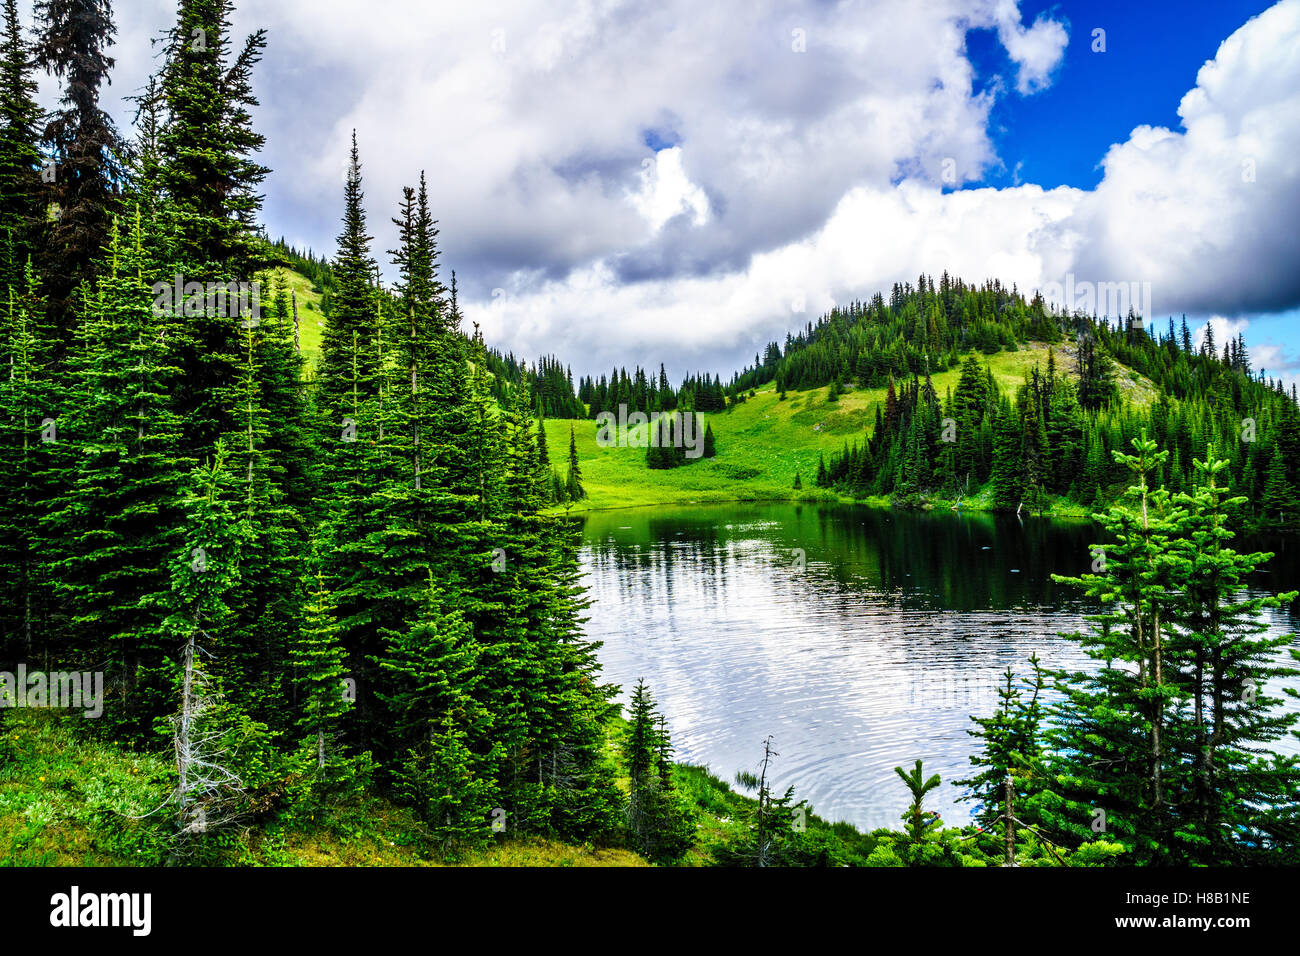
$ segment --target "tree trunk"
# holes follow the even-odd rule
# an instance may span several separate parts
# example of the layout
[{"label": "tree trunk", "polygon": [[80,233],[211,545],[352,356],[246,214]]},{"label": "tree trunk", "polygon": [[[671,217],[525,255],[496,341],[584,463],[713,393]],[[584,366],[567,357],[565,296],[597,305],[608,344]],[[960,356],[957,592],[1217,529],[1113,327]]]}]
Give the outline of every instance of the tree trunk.
[{"label": "tree trunk", "polygon": [[1012,778],[1009,774],[1004,781],[1004,793],[1005,813],[1004,817],[1005,829],[1005,853],[1004,866],[1015,867],[1014,844],[1013,800],[1013,783]]}]

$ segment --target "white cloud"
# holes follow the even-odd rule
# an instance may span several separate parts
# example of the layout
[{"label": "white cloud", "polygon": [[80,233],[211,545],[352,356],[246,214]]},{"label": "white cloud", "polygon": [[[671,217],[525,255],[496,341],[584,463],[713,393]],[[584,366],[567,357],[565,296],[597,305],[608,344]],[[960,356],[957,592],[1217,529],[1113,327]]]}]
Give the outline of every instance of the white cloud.
[{"label": "white cloud", "polygon": [[[681,354],[683,363],[726,370],[834,303],[943,269],[977,281],[994,276],[1030,289],[1074,273],[1080,281],[1151,281],[1158,310],[1227,316],[1300,304],[1300,251],[1293,217],[1300,204],[1300,0],[1285,0],[1228,37],[1180,105],[1181,130],[1140,127],[1104,155],[1104,181],[1093,191],[1032,186],[941,192],[944,171],[969,184],[999,163],[988,133],[990,108],[1006,92],[995,82],[980,94],[964,47],[969,29],[994,30],[1018,72],[1014,89],[1025,96],[1050,85],[1067,41],[1065,26],[1043,15],[1026,26],[1013,0],[883,0],[868,7],[806,0],[733,0],[718,3],[536,0],[430,7],[425,0],[284,0],[237,11],[236,30],[268,25],[271,49],[258,73],[259,121],[269,138],[266,222],[298,244],[333,251],[349,131],[358,128],[376,255],[394,245],[388,221],[402,187],[427,170],[446,266],[458,269],[467,318],[482,322],[489,341],[529,358],[545,347],[571,357],[580,371]],[[143,55],[149,36],[170,22],[169,0],[142,0],[117,10],[121,30],[114,96],[136,90],[154,62]]]},{"label": "white cloud", "polygon": [[640,186],[638,190],[629,194],[629,200],[657,233],[667,221],[680,214],[689,214],[694,225],[701,225],[709,218],[709,201],[703,190],[688,179],[682,165],[682,151],[680,147],[671,147],[660,150],[653,159],[643,158]]},{"label": "white cloud", "polygon": [[1001,0],[995,12],[999,39],[1010,57],[1018,65],[1017,88],[1022,95],[1032,94],[1050,85],[1051,74],[1061,62],[1068,39],[1067,31],[1062,24],[1041,14],[1030,27],[1023,27],[1016,0]]},{"label": "white cloud", "polygon": [[[1242,313],[1296,304],[1297,253],[1294,226],[1300,133],[1300,3],[1292,0],[1249,23],[1223,44],[1216,59],[1206,64],[1181,106],[1183,132],[1141,126],[1106,155],[1104,181],[1093,191],[1035,186],[943,192],[921,179],[893,185],[860,184],[845,194],[821,228],[808,237],[754,257],[747,267],[716,276],[622,284],[611,271],[604,283],[589,271],[580,287],[551,281],[512,306],[532,308],[555,318],[528,344],[535,349],[552,340],[579,349],[589,327],[602,328],[602,340],[627,344],[623,355],[649,361],[659,353],[712,355],[743,339],[742,356],[752,355],[751,343],[776,338],[838,301],[945,268],[968,278],[994,277],[1035,289],[1074,273],[1078,282],[1151,282],[1157,314],[1223,312],[1214,320],[1219,337],[1246,327]],[[506,307],[484,317],[487,327],[506,337],[515,326]],[[1283,371],[1283,355],[1258,344],[1256,366]],[[1259,170],[1254,182],[1242,180],[1240,161],[1247,144]],[[790,302],[805,302],[808,316],[791,313]],[[593,316],[592,327],[573,323],[572,316]]]},{"label": "white cloud", "polygon": [[1294,225],[1300,205],[1300,1],[1286,0],[1253,19],[1222,43],[1215,58],[1200,68],[1196,87],[1185,95],[1178,109],[1185,131],[1146,126],[1135,129],[1126,142],[1111,146],[1103,161],[1105,177],[1054,237],[1060,249],[1055,264],[1060,272],[1071,267],[1085,279],[1151,281],[1157,303],[1171,311],[1238,313],[1282,309],[1300,302],[1300,239]]},{"label": "white cloud", "polygon": [[[1071,214],[1079,191],[1063,187],[1047,192],[1034,185],[1008,190],[983,189],[944,193],[932,185],[908,181],[893,189],[860,187],[844,197],[823,229],[806,239],[756,256],[746,270],[715,276],[622,283],[605,263],[486,303],[471,312],[490,339],[510,339],[525,356],[549,348],[563,355],[589,354],[594,348],[602,357],[590,367],[603,368],[610,363],[657,362],[664,353],[707,356],[749,340],[782,340],[786,331],[805,323],[849,296],[946,268],[959,275],[996,275],[1025,289],[1043,282],[1033,237],[1042,227]],[[619,344],[606,352],[605,341]]]}]

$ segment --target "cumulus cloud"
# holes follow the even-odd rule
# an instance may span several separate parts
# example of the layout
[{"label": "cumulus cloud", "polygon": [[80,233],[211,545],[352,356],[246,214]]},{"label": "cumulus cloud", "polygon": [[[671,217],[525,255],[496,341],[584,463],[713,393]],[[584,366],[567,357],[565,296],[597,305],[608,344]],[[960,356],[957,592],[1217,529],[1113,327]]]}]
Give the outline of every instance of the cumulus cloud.
[{"label": "cumulus cloud", "polygon": [[[1030,186],[943,192],[923,176],[888,185],[860,184],[845,194],[820,229],[799,241],[755,256],[747,266],[721,275],[625,283],[612,271],[607,282],[588,271],[580,283],[550,282],[518,298],[499,301],[481,315],[488,328],[532,345],[550,341],[579,343],[588,332],[573,316],[597,315],[603,339],[627,344],[626,354],[648,360],[661,353],[728,354],[752,355],[751,342],[777,339],[805,320],[790,304],[797,303],[814,316],[835,302],[943,268],[968,277],[994,276],[1029,289],[1074,278],[1077,283],[1150,283],[1157,318],[1168,313],[1219,314],[1223,332],[1247,327],[1243,314],[1271,311],[1300,304],[1294,210],[1300,209],[1294,156],[1300,141],[1300,3],[1290,0],[1241,27],[1205,66],[1180,107],[1182,131],[1141,127],[1105,155],[1103,180],[1094,191]],[[1269,368],[1291,380],[1290,359],[1277,347],[1258,346],[1256,368]]]},{"label": "cumulus cloud", "polygon": [[[904,176],[936,177],[951,168],[958,183],[976,180],[996,158],[985,129],[992,96],[972,93],[972,69],[964,55],[965,34],[971,28],[996,29],[1025,76],[1044,81],[1046,34],[1063,35],[1063,28],[1042,18],[1026,29],[1009,0],[946,0],[918,5],[907,0],[831,5],[815,0],[729,0],[725,2],[605,0],[565,4],[536,0],[430,8],[425,0],[379,0],[370,4],[284,0],[237,8],[235,29],[268,26],[272,44],[257,81],[269,143],[266,219],[296,240],[320,245],[336,231],[338,188],[350,130],[359,132],[370,204],[382,224],[404,185],[426,168],[449,260],[459,262],[468,292],[499,286],[504,269],[551,279],[611,257],[627,280],[743,269],[753,254],[799,240],[821,227],[845,193],[862,185],[883,187]],[[147,38],[170,22],[166,0],[119,5],[118,88],[137,89],[154,63],[140,54]],[[646,209],[660,201],[672,175],[691,184],[690,214],[680,224]],[[659,199],[642,194],[642,163],[681,164],[659,172]],[[670,132],[678,154],[658,160],[648,141]]]},{"label": "cumulus cloud", "polygon": [[1237,314],[1285,309],[1300,303],[1300,237],[1294,225],[1300,205],[1300,2],[1285,0],[1251,20],[1223,42],[1216,54],[1198,73],[1196,86],[1184,96],[1178,109],[1183,131],[1147,126],[1136,128],[1125,142],[1113,145],[1103,160],[1104,178],[1095,190],[1083,196],[1076,211],[1043,243],[1056,273],[1071,269],[1084,280],[1151,281],[1156,306],[1164,311]]},{"label": "cumulus cloud", "polygon": [[898,280],[914,281],[921,272],[998,276],[1025,289],[1041,283],[1042,275],[1033,237],[1045,227],[1071,215],[1079,192],[1065,186],[1048,192],[1031,185],[1008,190],[980,189],[946,193],[923,182],[907,181],[894,188],[859,187],[843,197],[824,227],[803,240],[755,256],[747,268],[727,274],[626,283],[605,263],[543,284],[521,283],[472,313],[489,338],[514,341],[524,356],[550,347],[562,355],[590,354],[593,349],[605,359],[582,367],[603,369],[611,362],[657,362],[664,353],[695,355],[726,367],[751,354],[750,341],[784,340],[785,332],[813,320],[836,303]]},{"label": "cumulus cloud", "polygon": [[1017,88],[1021,94],[1031,94],[1048,86],[1053,72],[1061,62],[1068,39],[1067,31],[1061,23],[1041,14],[1030,27],[1023,26],[1017,4],[1014,0],[1003,0],[997,7],[995,14],[999,39],[1010,57],[1018,65]]}]

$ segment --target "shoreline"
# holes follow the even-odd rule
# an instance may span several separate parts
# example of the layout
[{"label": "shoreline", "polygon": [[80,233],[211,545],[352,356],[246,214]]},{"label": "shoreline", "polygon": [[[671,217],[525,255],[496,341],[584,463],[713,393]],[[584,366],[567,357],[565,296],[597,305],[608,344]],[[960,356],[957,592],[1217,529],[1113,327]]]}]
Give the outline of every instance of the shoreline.
[{"label": "shoreline", "polygon": [[[928,512],[946,510],[958,514],[965,512],[994,515],[1015,515],[1014,511],[992,508],[981,504],[978,499],[963,500],[960,506],[952,499],[935,498],[928,501],[929,507],[902,507],[893,503],[889,498],[881,496],[858,498],[831,492],[821,495],[774,497],[770,496],[697,499],[670,498],[660,501],[575,507],[565,509],[556,505],[544,510],[543,514],[550,516],[575,515],[661,507],[671,505],[687,505],[691,506],[746,503],[787,504],[826,504],[857,505],[890,510]],[[1022,517],[1092,520],[1093,509],[1082,504],[1066,510],[1058,500],[1048,512],[1023,511]]]}]

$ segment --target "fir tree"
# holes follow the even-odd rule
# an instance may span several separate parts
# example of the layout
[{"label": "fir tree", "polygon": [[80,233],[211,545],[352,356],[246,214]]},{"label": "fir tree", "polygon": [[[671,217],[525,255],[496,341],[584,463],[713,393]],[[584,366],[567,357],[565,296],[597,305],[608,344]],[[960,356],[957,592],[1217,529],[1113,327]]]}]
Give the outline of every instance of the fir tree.
[{"label": "fir tree", "polygon": [[568,460],[568,469],[565,484],[566,500],[573,502],[582,501],[586,496],[586,492],[581,483],[581,472],[576,447],[576,436],[573,428],[571,425],[570,446]]},{"label": "fir tree", "polygon": [[1045,705],[1042,698],[1046,675],[1036,654],[1030,657],[1031,677],[1018,681],[1012,669],[1008,668],[998,692],[999,706],[991,717],[971,717],[978,729],[967,731],[970,736],[982,742],[980,752],[970,758],[970,763],[980,771],[969,779],[957,782],[968,789],[968,793],[960,799],[978,801],[981,806],[976,817],[984,828],[991,828],[998,819],[1007,779],[1013,779],[1013,791],[1022,795],[1033,784],[1029,779],[1035,772],[1042,755],[1042,722]]},{"label": "fir tree", "polygon": [[348,710],[351,700],[346,682],[345,657],[339,641],[328,594],[321,576],[317,574],[311,597],[304,609],[305,617],[301,631],[290,652],[290,660],[295,678],[299,730],[308,736],[315,752],[318,769],[324,770],[335,746],[341,723]]},{"label": "fir tree", "polygon": [[120,211],[120,184],[123,178],[127,150],[109,115],[99,106],[102,87],[108,84],[114,60],[107,52],[116,34],[109,0],[38,0],[35,10],[42,29],[34,47],[35,63],[62,82],[60,105],[50,116],[42,136],[50,155],[54,180],[48,187],[50,201],[57,207],[44,253],[46,284],[52,307],[65,334],[69,332],[68,298],[79,284],[92,278],[94,264],[103,256],[113,216]]},{"label": "fir tree", "polygon": [[1266,752],[1271,743],[1292,732],[1300,716],[1282,711],[1282,699],[1267,694],[1267,688],[1300,672],[1278,664],[1276,654],[1290,643],[1289,637],[1264,638],[1263,610],[1287,606],[1298,593],[1254,596],[1244,595],[1244,583],[1272,554],[1239,552],[1230,548],[1229,512],[1244,503],[1242,496],[1230,497],[1218,481],[1227,472],[1227,462],[1211,456],[1194,462],[1199,481],[1193,494],[1178,496],[1190,515],[1174,556],[1182,597],[1175,607],[1177,662],[1192,705],[1180,711],[1174,745],[1180,752],[1166,798],[1180,821],[1172,853],[1180,862],[1202,865],[1233,865],[1297,859],[1295,783],[1297,770],[1294,759]]},{"label": "fir tree", "polygon": [[23,266],[38,246],[38,230],[42,227],[47,196],[38,169],[40,162],[38,143],[41,112],[35,100],[37,87],[31,75],[33,65],[30,45],[24,35],[19,21],[16,0],[4,0],[4,39],[0,46],[0,293],[11,287],[17,292],[23,286]]},{"label": "fir tree", "polygon": [[[345,206],[342,230],[337,240],[338,250],[333,264],[334,290],[330,312],[321,340],[322,374],[329,403],[336,405],[346,398],[350,377],[350,348],[353,335],[367,336],[372,326],[376,305],[372,281],[376,267],[370,253],[371,236],[366,234],[366,218],[363,202],[361,166],[354,129],[344,195]],[[363,363],[359,385],[362,397],[368,397],[377,385],[371,379],[377,370],[373,365],[378,359],[367,356]]]},{"label": "fir tree", "polygon": [[161,173],[162,184],[179,211],[181,258],[197,269],[216,262],[239,279],[248,280],[266,261],[255,231],[255,217],[262,201],[257,189],[269,171],[254,160],[266,138],[253,128],[251,110],[258,105],[252,90],[252,73],[266,46],[266,30],[257,30],[246,38],[238,53],[234,53],[229,30],[233,0],[179,0],[176,23],[169,32],[161,85],[169,116],[159,141],[165,160]]},{"label": "fir tree", "polygon": [[1176,774],[1179,716],[1187,693],[1178,678],[1178,649],[1170,634],[1178,583],[1176,568],[1166,557],[1187,514],[1169,504],[1167,492],[1150,487],[1150,476],[1168,456],[1144,435],[1133,440],[1134,456],[1115,452],[1115,459],[1133,473],[1136,482],[1128,490],[1125,502],[1112,506],[1103,522],[1113,540],[1098,551],[1097,572],[1077,579],[1053,575],[1055,580],[1085,586],[1089,595],[1103,600],[1105,611],[1092,617],[1092,633],[1075,637],[1089,654],[1107,665],[1097,672],[1056,675],[1066,700],[1055,710],[1053,747],[1064,768],[1056,770],[1060,802],[1045,803],[1044,817],[1056,830],[1077,840],[1091,838],[1098,813],[1104,814],[1104,830],[1126,846],[1133,861],[1148,862],[1176,853],[1174,801],[1170,799],[1171,774]]}]

